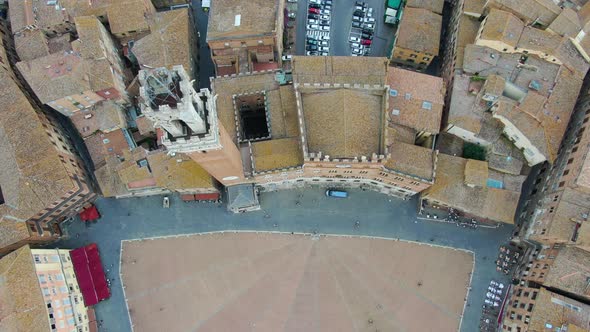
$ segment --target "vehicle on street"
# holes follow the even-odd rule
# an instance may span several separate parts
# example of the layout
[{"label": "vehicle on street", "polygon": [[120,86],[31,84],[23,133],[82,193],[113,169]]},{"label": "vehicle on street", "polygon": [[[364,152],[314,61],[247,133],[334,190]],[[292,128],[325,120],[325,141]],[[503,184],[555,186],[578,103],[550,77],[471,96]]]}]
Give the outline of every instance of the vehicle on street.
[{"label": "vehicle on street", "polygon": [[330,31],[330,26],[328,25],[322,25],[321,28],[321,30],[326,31]]},{"label": "vehicle on street", "polygon": [[307,50],[306,55],[310,56],[313,55],[318,55],[318,53],[314,51],[308,51]]},{"label": "vehicle on street", "polygon": [[363,20],[363,18],[358,16],[353,16],[352,19],[354,22],[362,22]]},{"label": "vehicle on street", "polygon": [[360,6],[355,6],[355,12],[356,10],[360,10],[360,11],[364,12],[364,7]]},{"label": "vehicle on street", "polygon": [[322,20],[330,20],[330,16],[328,15],[321,15],[319,18]]},{"label": "vehicle on street", "polygon": [[363,39],[362,41],[361,39],[361,45],[371,45],[372,41],[367,39]]},{"label": "vehicle on street", "polygon": [[308,19],[308,24],[318,24],[319,22],[318,20],[312,19]]},{"label": "vehicle on street", "polygon": [[328,56],[329,55],[328,52],[320,52],[320,55],[323,56]]},{"label": "vehicle on street", "polygon": [[350,42],[354,42],[357,43],[361,41],[361,39],[357,37],[350,37],[349,40]]},{"label": "vehicle on street", "polygon": [[374,30],[374,24],[368,23],[364,23],[362,26],[363,28],[371,30]]},{"label": "vehicle on street", "polygon": [[297,3],[297,0],[287,0],[287,2],[293,3]]},{"label": "vehicle on street", "polygon": [[352,44],[351,42],[351,47],[356,48],[360,48],[360,44],[358,43],[353,42]]},{"label": "vehicle on street", "polygon": [[309,0],[309,3],[314,4],[319,4],[322,2],[319,0]]},{"label": "vehicle on street", "polygon": [[317,25],[312,24],[308,24],[307,29],[310,30],[319,30],[319,26]]},{"label": "vehicle on street", "polygon": [[314,45],[307,45],[306,48],[307,51],[316,51],[318,50],[318,46]]},{"label": "vehicle on street", "polygon": [[325,0],[321,2],[325,5],[332,5],[332,1],[330,0]]},{"label": "vehicle on street", "polygon": [[361,28],[361,26],[360,22],[352,22],[352,27],[355,28]]},{"label": "vehicle on street", "polygon": [[170,201],[168,196],[164,196],[163,201],[163,208],[169,208],[170,206]]},{"label": "vehicle on street", "polygon": [[316,40],[308,40],[307,43],[311,45],[317,45],[318,43],[318,41]]},{"label": "vehicle on street", "polygon": [[353,16],[365,17],[364,16],[364,12],[362,10],[358,9],[354,11]]},{"label": "vehicle on street", "polygon": [[362,33],[361,36],[362,39],[367,39],[371,40],[373,39],[373,35],[368,33]]},{"label": "vehicle on street", "polygon": [[370,23],[374,24],[375,23],[375,19],[371,17],[366,17],[365,19],[364,17],[364,22],[366,23]]},{"label": "vehicle on street", "polygon": [[353,54],[360,54],[358,55],[362,54],[362,50],[361,52],[360,48],[353,48],[352,51]]},{"label": "vehicle on street", "polygon": [[288,14],[288,17],[292,19],[296,18],[296,13],[294,12],[292,12]]},{"label": "vehicle on street", "polygon": [[328,4],[322,6],[323,11],[324,10],[332,11],[330,10],[332,10],[332,6],[330,5],[326,5]]},{"label": "vehicle on street", "polygon": [[285,61],[291,61],[292,59],[292,55],[283,55],[282,60]]},{"label": "vehicle on street", "polygon": [[328,47],[329,46],[329,42],[327,41],[321,41],[319,44],[319,45]]},{"label": "vehicle on street", "polygon": [[319,14],[319,9],[315,8],[310,8],[309,11],[310,12],[308,13]]},{"label": "vehicle on street", "polygon": [[361,33],[369,34],[372,35],[373,34],[373,30],[365,28],[362,28],[361,31]]},{"label": "vehicle on street", "polygon": [[346,198],[348,197],[348,193],[346,191],[338,189],[327,189],[325,193],[327,197],[340,198]]},{"label": "vehicle on street", "polygon": [[331,38],[327,35],[323,35],[325,36],[321,36],[320,39],[321,40],[325,41],[329,41],[330,39]]},{"label": "vehicle on street", "polygon": [[309,5],[310,10],[312,8],[318,9],[318,11],[321,7],[321,5],[319,4],[312,4],[314,3],[310,4]]},{"label": "vehicle on street", "polygon": [[331,12],[328,10],[322,9],[321,12],[322,15],[330,15]]},{"label": "vehicle on street", "polygon": [[329,47],[319,47],[318,50],[322,52],[329,52]]},{"label": "vehicle on street", "polygon": [[329,27],[330,23],[328,20],[327,20],[320,20],[320,25],[328,25]]},{"label": "vehicle on street", "polygon": [[318,14],[314,14],[310,13],[308,15],[308,19],[319,19],[320,16]]}]

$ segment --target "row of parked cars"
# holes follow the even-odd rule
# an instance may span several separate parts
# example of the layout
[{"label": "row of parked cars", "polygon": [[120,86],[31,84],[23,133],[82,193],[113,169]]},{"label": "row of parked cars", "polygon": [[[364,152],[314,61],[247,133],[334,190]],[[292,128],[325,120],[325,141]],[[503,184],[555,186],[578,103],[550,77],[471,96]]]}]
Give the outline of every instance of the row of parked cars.
[{"label": "row of parked cars", "polygon": [[370,53],[376,22],[375,18],[373,16],[373,8],[371,8],[364,2],[360,1],[356,1],[352,19],[352,26],[349,39],[351,46],[351,56],[368,56]]},{"label": "row of parked cars", "polygon": [[306,55],[322,55],[326,56],[329,55],[330,45],[330,40],[329,36],[331,19],[332,0],[309,0],[307,23],[306,46]]}]

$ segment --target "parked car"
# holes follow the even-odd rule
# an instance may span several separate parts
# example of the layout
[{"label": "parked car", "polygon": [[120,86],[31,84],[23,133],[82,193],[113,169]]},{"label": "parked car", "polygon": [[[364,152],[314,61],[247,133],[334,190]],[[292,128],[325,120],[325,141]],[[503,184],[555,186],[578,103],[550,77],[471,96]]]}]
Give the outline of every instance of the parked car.
[{"label": "parked car", "polygon": [[352,42],[351,45],[352,48],[360,48],[360,44],[355,42]]},{"label": "parked car", "polygon": [[328,10],[322,9],[321,12],[321,14],[325,15],[329,15],[332,13]]},{"label": "parked car", "polygon": [[364,12],[360,9],[358,9],[354,11],[353,15],[356,16],[364,17]]},{"label": "parked car", "polygon": [[310,56],[313,55],[318,55],[318,53],[314,51],[308,51],[307,50],[306,55]]},{"label": "parked car", "polygon": [[365,8],[361,6],[355,6],[355,11],[358,10],[362,11],[364,14]]},{"label": "parked car", "polygon": [[297,0],[287,0],[287,2],[293,3],[297,3]]},{"label": "parked car", "polygon": [[328,25],[328,26],[330,25],[330,21],[326,20],[320,20],[320,25]]},{"label": "parked car", "polygon": [[355,4],[357,6],[363,6],[365,3],[366,2],[360,1],[356,1]]},{"label": "parked car", "polygon": [[327,41],[321,41],[319,44],[319,45],[329,47],[329,42]]},{"label": "parked car", "polygon": [[373,34],[373,30],[372,29],[368,29],[363,27],[361,30],[361,33],[368,34],[372,35]]},{"label": "parked car", "polygon": [[330,0],[324,0],[321,2],[325,5],[332,5],[332,1]]},{"label": "parked car", "polygon": [[338,189],[327,189],[325,193],[327,197],[340,198],[346,198],[348,197],[348,193],[346,191]]},{"label": "parked car", "polygon": [[312,19],[308,19],[308,24],[318,24],[319,22],[318,20]]},{"label": "parked car", "polygon": [[353,20],[352,25],[352,27],[355,28],[361,28],[361,23],[359,22],[354,22]]},{"label": "parked car", "polygon": [[371,40],[373,39],[373,35],[368,33],[362,33],[361,36],[362,39],[367,39]]},{"label": "parked car", "polygon": [[306,48],[307,51],[316,51],[318,50],[318,46],[314,45],[307,45]]},{"label": "parked car", "polygon": [[361,54],[361,50],[358,48],[353,48],[352,51],[353,54]]},{"label": "parked car", "polygon": [[329,47],[321,47],[321,46],[317,49],[320,51],[325,52],[329,52]]},{"label": "parked car", "polygon": [[361,41],[361,39],[357,37],[350,37],[349,40],[350,42],[354,42],[357,43]]},{"label": "parked car", "polygon": [[288,14],[288,17],[292,19],[295,19],[296,17],[296,13],[294,12],[292,12]]},{"label": "parked car", "polygon": [[363,20],[363,18],[359,16],[353,16],[352,19],[354,22],[362,22]]},{"label": "parked car", "polygon": [[372,30],[370,31],[374,30],[374,24],[369,23],[365,23],[361,26],[365,29]]},{"label": "parked car", "polygon": [[318,39],[325,41],[329,41],[330,39],[331,38],[327,35],[323,35],[325,36],[322,36]]},{"label": "parked car", "polygon": [[292,59],[292,55],[283,55],[282,58],[283,61],[291,61]]},{"label": "parked car", "polygon": [[308,13],[308,19],[319,19],[319,15],[317,14]]},{"label": "parked car", "polygon": [[327,56],[330,54],[327,52],[320,52],[320,55],[323,56]]},{"label": "parked car", "polygon": [[364,20],[365,23],[370,23],[374,24],[375,23],[375,19],[371,17],[365,17]]},{"label": "parked car", "polygon": [[330,31],[330,26],[328,25],[322,25],[321,28],[321,30],[326,31]]},{"label": "parked car", "polygon": [[308,30],[319,30],[319,26],[314,24],[308,24],[307,27]]},{"label": "parked car", "polygon": [[330,20],[330,16],[328,15],[323,15],[323,13],[320,17],[320,19],[325,20]]},{"label": "parked car", "polygon": [[319,0],[309,0],[309,3],[312,4],[319,4],[322,2]]},{"label": "parked car", "polygon": [[312,8],[318,9],[318,11],[321,7],[321,5],[319,4],[312,4],[314,3],[310,4],[309,5],[310,10]]},{"label": "parked car", "polygon": [[308,38],[307,42],[308,44],[313,45],[318,45],[318,41],[316,40],[309,40]]},{"label": "parked car", "polygon": [[367,39],[362,39],[361,41],[361,45],[371,45],[372,43],[372,41]]},{"label": "parked car", "polygon": [[321,7],[323,8],[321,9],[330,11],[332,10],[332,6],[327,4],[326,4]]}]

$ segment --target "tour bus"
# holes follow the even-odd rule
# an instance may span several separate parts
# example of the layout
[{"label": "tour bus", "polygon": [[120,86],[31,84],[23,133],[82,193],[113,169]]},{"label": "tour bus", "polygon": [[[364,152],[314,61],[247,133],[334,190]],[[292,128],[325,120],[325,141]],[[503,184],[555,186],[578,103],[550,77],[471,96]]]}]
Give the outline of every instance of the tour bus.
[{"label": "tour bus", "polygon": [[326,190],[326,195],[327,197],[342,198],[346,198],[348,197],[348,193],[345,191],[337,189],[330,189]]}]

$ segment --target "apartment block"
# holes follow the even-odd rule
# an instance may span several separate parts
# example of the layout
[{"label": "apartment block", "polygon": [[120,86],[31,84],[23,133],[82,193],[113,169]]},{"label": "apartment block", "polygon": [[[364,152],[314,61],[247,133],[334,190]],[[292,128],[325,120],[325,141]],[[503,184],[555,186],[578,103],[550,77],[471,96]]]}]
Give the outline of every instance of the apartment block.
[{"label": "apartment block", "polygon": [[284,0],[261,0],[245,1],[229,0],[219,0],[211,4],[207,33],[207,41],[216,70],[216,76],[220,76],[266,70],[279,68],[283,47],[283,33],[285,24],[284,17]]},{"label": "apartment block", "polygon": [[432,61],[439,53],[440,36],[442,27],[442,15],[425,8],[418,8],[406,7],[400,22],[394,41],[393,51],[390,58],[391,62],[402,66],[419,70],[423,70],[427,68]]},{"label": "apartment block", "polygon": [[0,256],[28,243],[46,243],[56,239],[61,235],[60,222],[74,215],[88,202],[95,198],[82,163],[71,142],[55,119],[49,114],[42,111],[12,71],[8,58],[2,47],[2,59],[0,103],[4,115],[0,119],[0,151],[2,163],[0,174],[0,237]]},{"label": "apartment block", "polygon": [[71,43],[72,51],[61,53],[56,53],[32,60],[19,62],[16,66],[40,101],[68,117],[79,111],[90,107],[104,100],[112,100],[122,104],[128,103],[128,97],[125,89],[128,81],[128,77],[118,50],[105,27],[95,17],[76,17],[75,21],[78,32],[79,38]]},{"label": "apartment block", "polygon": [[0,259],[0,274],[4,281],[0,286],[0,290],[7,298],[3,302],[6,315],[0,322],[0,329],[4,331],[29,331],[33,332],[52,331],[60,332],[64,331],[96,331],[97,325],[93,309],[84,305],[84,300],[76,276],[70,256],[70,250],[54,249],[49,250],[41,249],[32,249],[26,245]]}]

